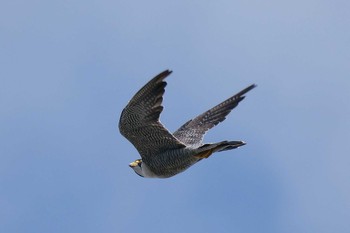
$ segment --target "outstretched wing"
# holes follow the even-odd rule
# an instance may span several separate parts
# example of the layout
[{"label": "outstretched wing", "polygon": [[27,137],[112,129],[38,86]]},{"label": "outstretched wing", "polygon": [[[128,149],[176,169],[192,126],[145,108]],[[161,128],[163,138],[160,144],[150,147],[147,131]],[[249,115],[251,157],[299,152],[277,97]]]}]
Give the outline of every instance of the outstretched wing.
[{"label": "outstretched wing", "polygon": [[176,149],[185,147],[186,146],[177,139],[163,126],[159,120],[160,114],[163,109],[162,102],[163,98],[162,97],[165,91],[166,82],[164,80],[172,71],[166,70],[155,77],[151,80],[143,87],[138,91],[123,110],[120,117],[119,125],[119,129],[122,135],[126,138],[136,147],[142,158],[149,156],[156,155],[164,151],[171,149]]},{"label": "outstretched wing", "polygon": [[253,89],[257,85],[253,84],[231,97],[216,106],[193,119],[192,119],[187,122],[177,130],[174,134],[175,137],[187,145],[198,146],[202,144],[203,137],[207,131],[218,124],[226,119],[226,117],[231,111],[234,108],[245,98],[244,94]]}]

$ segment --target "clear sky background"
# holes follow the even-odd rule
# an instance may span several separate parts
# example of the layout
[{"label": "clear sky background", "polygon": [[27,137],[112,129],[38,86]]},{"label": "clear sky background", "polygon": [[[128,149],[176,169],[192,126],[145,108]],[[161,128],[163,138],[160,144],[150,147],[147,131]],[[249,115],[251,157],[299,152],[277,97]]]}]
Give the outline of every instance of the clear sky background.
[{"label": "clear sky background", "polygon": [[[230,1],[186,1],[50,0],[12,0],[2,1],[0,11],[0,232],[11,233],[141,232],[224,232],[265,233],[350,232],[350,20],[348,0]],[[128,163],[140,157],[133,146],[118,133],[117,125],[121,111],[133,94],[156,74],[168,68],[174,71],[169,78],[163,104],[165,108],[160,119],[172,132],[185,122],[253,83],[259,84],[225,121],[206,135],[206,142],[243,139],[249,144],[239,149],[217,154],[170,179],[145,179],[138,176],[128,167]]]}]

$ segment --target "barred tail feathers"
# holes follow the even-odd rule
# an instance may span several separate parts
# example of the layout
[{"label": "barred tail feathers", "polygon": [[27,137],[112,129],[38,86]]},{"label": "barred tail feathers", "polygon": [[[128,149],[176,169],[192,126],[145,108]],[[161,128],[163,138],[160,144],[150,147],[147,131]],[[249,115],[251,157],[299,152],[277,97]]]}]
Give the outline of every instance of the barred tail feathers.
[{"label": "barred tail feathers", "polygon": [[209,144],[205,144],[202,146],[198,148],[199,153],[194,156],[198,158],[200,158],[201,159],[210,157],[213,153],[218,152],[234,149],[235,149],[246,144],[245,142],[241,141],[223,141],[221,142]]}]

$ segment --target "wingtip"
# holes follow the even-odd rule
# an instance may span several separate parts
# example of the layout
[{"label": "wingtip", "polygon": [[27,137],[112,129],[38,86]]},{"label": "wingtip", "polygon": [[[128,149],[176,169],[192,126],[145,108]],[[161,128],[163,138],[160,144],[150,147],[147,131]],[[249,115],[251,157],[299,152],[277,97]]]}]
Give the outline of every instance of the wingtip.
[{"label": "wingtip", "polygon": [[253,84],[249,86],[244,89],[235,95],[238,96],[245,97],[242,95],[244,95],[248,92],[258,86],[255,84]]},{"label": "wingtip", "polygon": [[257,84],[254,83],[252,84],[247,88],[248,90],[249,91],[257,87]]},{"label": "wingtip", "polygon": [[163,71],[154,77],[150,82],[154,82],[155,81],[157,82],[162,81],[172,73],[172,71],[168,69],[167,69]]},{"label": "wingtip", "polygon": [[164,70],[162,73],[167,74],[168,75],[172,73],[173,71],[169,69]]}]

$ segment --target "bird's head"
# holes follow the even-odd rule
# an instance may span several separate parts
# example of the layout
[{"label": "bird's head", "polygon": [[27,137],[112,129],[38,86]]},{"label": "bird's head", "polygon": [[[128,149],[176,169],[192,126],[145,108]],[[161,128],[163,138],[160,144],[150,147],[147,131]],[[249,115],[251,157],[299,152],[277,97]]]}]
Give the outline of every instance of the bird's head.
[{"label": "bird's head", "polygon": [[142,159],[139,159],[135,160],[136,161],[130,163],[129,166],[134,170],[136,174],[142,177],[144,177],[145,176],[143,171],[142,168]]}]

